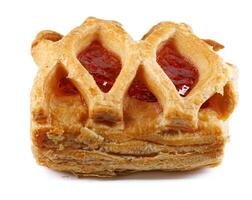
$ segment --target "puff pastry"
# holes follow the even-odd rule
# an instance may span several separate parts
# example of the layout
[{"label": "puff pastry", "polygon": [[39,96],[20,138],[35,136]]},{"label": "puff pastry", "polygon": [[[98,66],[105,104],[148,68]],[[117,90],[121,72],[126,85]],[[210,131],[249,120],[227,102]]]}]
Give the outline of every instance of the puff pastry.
[{"label": "puff pastry", "polygon": [[188,25],[169,22],[162,22],[154,26],[140,41],[136,42],[126,33],[118,22],[98,19],[90,16],[85,22],[65,36],[53,31],[41,31],[32,43],[32,55],[39,68],[31,94],[31,125],[32,149],[38,163],[56,170],[70,172],[79,176],[112,176],[140,171],[158,170],[171,171],[177,171],[190,170],[206,166],[214,166],[220,163],[223,155],[223,149],[228,137],[227,121],[237,102],[236,80],[237,72],[236,67],[223,61],[215,51],[224,47],[213,40],[204,40],[196,37]]}]

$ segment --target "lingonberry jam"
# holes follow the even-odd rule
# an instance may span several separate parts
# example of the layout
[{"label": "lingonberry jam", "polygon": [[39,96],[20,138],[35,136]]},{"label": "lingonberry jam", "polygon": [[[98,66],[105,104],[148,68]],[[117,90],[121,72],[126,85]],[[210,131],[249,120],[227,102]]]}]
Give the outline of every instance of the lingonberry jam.
[{"label": "lingonberry jam", "polygon": [[157,102],[157,101],[156,97],[152,94],[146,86],[141,78],[137,76],[133,81],[128,91],[128,95],[133,98],[143,101],[148,102]]},{"label": "lingonberry jam", "polygon": [[[100,42],[96,40],[91,43],[86,49],[79,53],[77,57],[82,64],[89,72],[94,78],[97,84],[103,92],[108,92],[111,88],[120,72],[121,68],[121,62],[118,56],[104,48]],[[156,59],[158,63],[167,75],[172,81],[181,96],[186,96],[197,83],[199,74],[197,68],[184,57],[180,54],[176,48],[173,40],[168,40],[157,52]],[[156,102],[157,100],[155,96],[151,93],[144,83],[141,77],[138,76],[134,80],[130,87],[128,91],[128,95],[133,98],[143,101],[148,102]]]},{"label": "lingonberry jam", "polygon": [[181,96],[186,96],[196,84],[198,80],[199,74],[197,68],[177,51],[175,44],[175,41],[172,39],[167,41],[161,49],[157,51],[156,59],[158,63],[167,75],[172,81]]},{"label": "lingonberry jam", "polygon": [[58,89],[59,94],[68,96],[78,94],[78,90],[77,89],[69,79],[65,77],[64,77],[59,80]]},{"label": "lingonberry jam", "polygon": [[[169,40],[162,46],[160,50],[157,51],[156,59],[158,64],[159,64],[166,74],[172,81],[181,96],[186,96],[191,90],[195,85],[197,83],[199,74],[197,68],[184,57],[180,54],[176,48],[173,40]],[[137,77],[136,77],[129,89],[128,94],[132,97],[142,101],[151,102],[156,102],[157,100],[155,96],[150,92],[143,82]]]},{"label": "lingonberry jam", "polygon": [[102,44],[97,40],[95,40],[86,48],[81,52],[79,53],[77,57],[78,59],[81,63],[88,71],[94,78],[96,82],[100,89],[104,92],[108,92],[111,88],[120,72],[121,68],[121,61],[119,57],[102,46]]}]

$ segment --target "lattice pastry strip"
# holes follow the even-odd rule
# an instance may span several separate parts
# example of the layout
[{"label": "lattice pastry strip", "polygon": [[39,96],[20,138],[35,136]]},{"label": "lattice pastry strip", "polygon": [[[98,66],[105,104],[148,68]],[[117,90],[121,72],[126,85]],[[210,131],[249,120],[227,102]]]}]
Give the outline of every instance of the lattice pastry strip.
[{"label": "lattice pastry strip", "polygon": [[[193,129],[197,128],[198,118],[198,113],[203,103],[213,95],[217,93],[223,94],[224,87],[227,83],[234,76],[233,67],[223,62],[221,58],[211,50],[205,42],[193,35],[190,28],[183,24],[176,24],[168,22],[164,22],[157,25],[147,34],[145,36],[141,44],[141,52],[145,78],[147,79],[147,83],[152,92],[156,95],[164,110],[164,117],[168,126],[172,127],[176,127],[189,129]],[[199,79],[196,85],[186,97],[181,97],[170,79],[160,67],[156,60],[156,53],[158,50],[166,41],[170,40],[173,39],[178,51],[195,65],[199,72]],[[230,112],[234,108],[235,102],[229,102],[231,107]],[[230,89],[229,94],[233,93]]]},{"label": "lattice pastry strip", "polygon": [[[50,86],[52,80],[53,80],[58,67],[62,65],[67,74],[67,76],[74,84],[78,89],[86,101],[89,111],[90,121],[88,122],[88,126],[92,126],[93,121],[104,121],[112,123],[118,123],[118,128],[123,128],[123,98],[128,88],[136,73],[139,64],[137,44],[128,36],[116,22],[108,22],[101,20],[97,20],[93,18],[89,18],[85,23],[75,29],[69,34],[56,43],[47,38],[48,32],[41,32],[33,44],[34,60],[42,67],[48,67],[50,70],[48,78],[45,82],[45,93],[50,93],[45,96],[50,96],[51,91],[47,92],[46,91]],[[92,76],[80,63],[75,56],[93,41],[98,38],[105,47],[120,55],[122,63],[122,68],[116,82],[108,93],[103,93],[96,84]],[[47,100],[45,104],[49,104]],[[46,59],[48,62],[44,63]],[[40,43],[39,40],[43,40]],[[45,55],[41,57],[44,53]]]}]

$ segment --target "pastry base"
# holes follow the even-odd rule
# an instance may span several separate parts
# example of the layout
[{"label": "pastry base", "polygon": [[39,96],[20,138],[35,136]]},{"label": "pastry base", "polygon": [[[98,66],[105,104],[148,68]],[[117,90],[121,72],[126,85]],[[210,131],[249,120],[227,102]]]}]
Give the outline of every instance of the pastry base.
[{"label": "pastry base", "polygon": [[[109,142],[103,142],[102,144],[90,146],[79,142],[79,133],[62,133],[61,135],[53,136],[47,133],[47,129],[44,135],[41,131],[33,138],[35,144],[32,148],[36,159],[39,164],[60,171],[70,172],[78,177],[87,176],[110,177],[110,176],[123,175],[135,172],[156,170],[165,171],[184,171],[191,170],[208,166],[216,166],[221,162],[223,155],[223,151],[227,137],[227,136],[217,134],[207,135],[207,137],[202,134],[202,144],[177,145],[159,144],[148,141],[140,141],[136,140],[119,143]],[[182,133],[173,135],[168,135],[166,142],[178,140],[181,136],[180,134],[186,135],[191,134],[190,141],[196,141],[192,138],[198,138],[199,133]],[[197,139],[197,143],[201,140]]]},{"label": "pastry base", "polygon": [[218,148],[218,150],[202,153],[195,152],[189,153],[161,153],[151,156],[122,156],[114,155],[97,151],[75,150],[62,151],[54,150],[41,150],[33,146],[33,152],[39,164],[43,165],[55,170],[69,172],[79,177],[89,176],[106,177],[129,174],[134,172],[155,170],[164,171],[186,171],[204,167],[205,166],[216,166],[221,162],[223,153],[222,148]]}]

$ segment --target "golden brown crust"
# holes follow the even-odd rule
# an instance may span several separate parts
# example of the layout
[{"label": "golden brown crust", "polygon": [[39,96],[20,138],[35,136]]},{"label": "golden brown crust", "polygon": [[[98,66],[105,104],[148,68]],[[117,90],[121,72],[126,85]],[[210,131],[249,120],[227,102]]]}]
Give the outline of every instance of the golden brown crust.
[{"label": "golden brown crust", "polygon": [[206,166],[214,166],[219,164],[222,158],[223,150],[216,150],[211,152],[201,153],[187,153],[181,154],[161,153],[148,156],[134,156],[110,154],[99,151],[72,150],[64,151],[56,151],[52,150],[44,151],[34,147],[33,152],[36,157],[37,161],[41,164],[49,167],[56,170],[70,172],[78,176],[93,176],[106,177],[124,174],[127,174],[139,171],[161,170],[164,171],[182,171],[195,169]]},{"label": "golden brown crust", "polygon": [[213,40],[209,39],[204,39],[202,40],[208,44],[208,45],[212,46],[212,47],[214,51],[218,51],[224,48],[225,47],[221,44]]},{"label": "golden brown crust", "polygon": [[[237,102],[237,92],[235,86],[235,81],[237,73],[235,67],[224,62],[213,50],[219,50],[221,45],[211,40],[202,40],[196,37],[188,25],[163,22],[156,25],[146,34],[140,42],[133,41],[117,22],[97,19],[92,17],[87,19],[83,24],[64,36],[52,31],[41,31],[32,44],[32,55],[39,68],[31,94],[31,104],[32,120],[31,127],[34,155],[39,163],[60,171],[67,171],[84,176],[111,176],[129,172],[151,170],[188,170],[208,165],[212,165],[220,162],[225,142],[227,138],[227,121]],[[171,81],[156,62],[156,52],[168,38],[173,38],[180,53],[192,62],[199,70],[199,81],[193,90],[185,97],[180,97]],[[96,84],[93,78],[75,56],[95,39],[99,39],[105,47],[119,56],[122,62],[122,69],[109,93],[103,93]],[[159,103],[140,102],[127,96],[127,91],[138,71],[141,66],[141,74],[151,92],[155,95]],[[68,77],[78,90],[78,94],[71,96],[62,96],[57,93],[56,85],[61,77]],[[201,106],[207,101],[208,105],[205,109]]]}]

